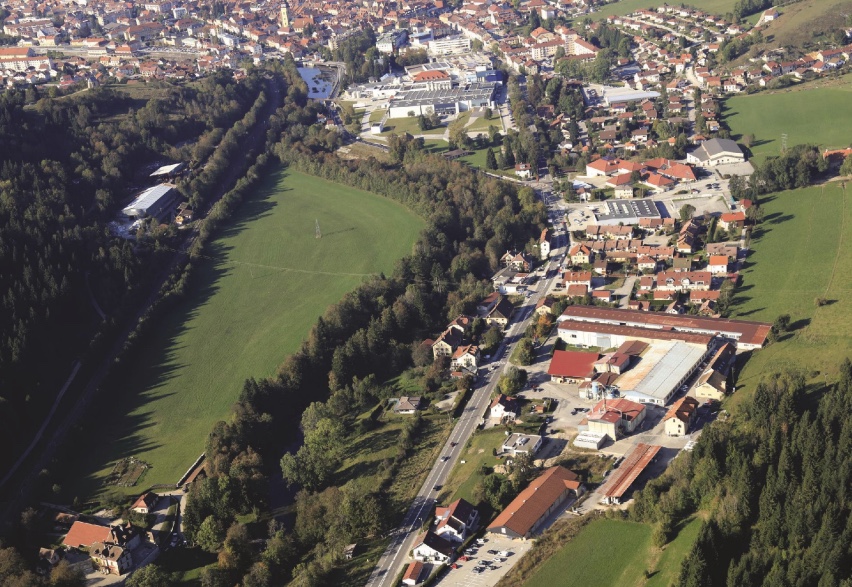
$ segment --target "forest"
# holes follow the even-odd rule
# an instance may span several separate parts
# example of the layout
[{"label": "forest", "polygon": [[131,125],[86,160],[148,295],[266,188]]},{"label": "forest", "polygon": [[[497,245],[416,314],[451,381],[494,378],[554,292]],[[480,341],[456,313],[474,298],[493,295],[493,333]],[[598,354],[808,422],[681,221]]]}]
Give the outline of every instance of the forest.
[{"label": "forest", "polygon": [[728,422],[718,422],[705,429],[692,453],[677,458],[662,477],[649,483],[638,495],[630,517],[655,524],[654,542],[664,546],[681,521],[699,510],[710,513],[682,566],[677,587],[734,587],[781,586],[848,587],[852,584],[852,517],[850,513],[850,489],[852,485],[852,423],[846,414],[852,397],[852,364],[847,358],[841,366],[838,383],[807,384],[805,373],[794,371],[765,375],[744,410],[739,410]]},{"label": "forest", "polygon": [[[191,84],[176,86],[163,82],[152,82],[154,98],[137,100],[120,88],[106,86],[76,95],[50,97],[31,87],[25,91],[10,90],[0,95],[0,291],[3,310],[0,314],[0,437],[9,448],[2,460],[12,459],[20,442],[30,438],[33,426],[39,423],[76,359],[86,359],[89,343],[120,314],[163,255],[156,243],[175,234],[167,232],[134,250],[133,243],[112,236],[106,225],[135,192],[153,182],[146,177],[152,165],[179,161],[203,163],[229,127],[242,118],[258,97],[263,82],[257,74],[236,82],[229,72],[221,72]],[[97,302],[109,318],[101,324],[91,307],[90,292],[96,292]]]},{"label": "forest", "polygon": [[[281,137],[271,152],[281,161],[295,169],[393,198],[429,220],[410,255],[399,261],[392,275],[371,278],[323,313],[299,351],[289,357],[271,380],[247,380],[229,420],[218,423],[207,440],[206,478],[193,484],[184,518],[186,535],[196,544],[218,555],[218,564],[203,571],[203,585],[279,585],[291,580],[304,585],[324,584],[341,561],[341,543],[375,535],[393,521],[377,514],[387,505],[386,486],[411,450],[421,424],[415,419],[403,429],[398,456],[387,463],[383,485],[361,493],[335,483],[343,439],[364,431],[369,422],[355,422],[355,415],[384,401],[390,392],[383,382],[412,366],[419,343],[460,313],[471,313],[486,290],[483,284],[507,248],[522,246],[544,225],[544,206],[511,184],[483,176],[464,166],[427,153],[420,142],[404,137],[393,147],[397,158],[393,163],[343,161],[334,154],[335,141],[321,125],[307,124],[315,105],[288,101]],[[295,525],[287,530],[274,520],[269,526],[264,550],[258,554],[245,544],[257,535],[236,518],[266,509],[270,476],[277,470],[297,489]],[[299,440],[299,451],[284,452]]]}]

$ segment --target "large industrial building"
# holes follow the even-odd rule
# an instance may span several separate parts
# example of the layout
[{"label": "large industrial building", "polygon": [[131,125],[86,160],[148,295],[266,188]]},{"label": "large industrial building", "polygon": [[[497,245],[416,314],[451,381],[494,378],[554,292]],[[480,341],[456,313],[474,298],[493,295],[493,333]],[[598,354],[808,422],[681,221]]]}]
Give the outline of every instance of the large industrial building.
[{"label": "large industrial building", "polygon": [[700,363],[710,352],[707,345],[693,344],[676,341],[658,341],[649,347],[635,366],[617,379],[623,396],[629,400],[663,406],[667,404],[679,389],[699,367]]},{"label": "large industrial building", "polygon": [[179,195],[173,184],[160,184],[147,189],[141,193],[127,206],[122,210],[123,214],[129,218],[138,219],[152,217],[162,220],[170,211]]},{"label": "large industrial building", "polygon": [[411,115],[429,115],[433,113],[446,114],[453,114],[479,107],[495,107],[494,97],[497,85],[493,83],[472,83],[447,89],[425,90],[417,90],[402,92],[395,97],[389,104],[389,118],[399,118]]},{"label": "large industrial building", "polygon": [[575,305],[568,307],[558,319],[559,337],[571,344],[607,348],[618,346],[627,340],[634,339],[646,341],[667,340],[706,345],[715,336],[731,342],[736,346],[737,352],[762,348],[771,329],[771,324],[761,322],[669,314],[661,312],[649,312],[634,310]]},{"label": "large industrial building", "polygon": [[660,219],[661,215],[654,201],[648,200],[637,200],[617,201],[607,200],[600,212],[595,213],[596,224],[604,226],[627,225],[635,225],[639,224],[641,218],[653,218]]}]

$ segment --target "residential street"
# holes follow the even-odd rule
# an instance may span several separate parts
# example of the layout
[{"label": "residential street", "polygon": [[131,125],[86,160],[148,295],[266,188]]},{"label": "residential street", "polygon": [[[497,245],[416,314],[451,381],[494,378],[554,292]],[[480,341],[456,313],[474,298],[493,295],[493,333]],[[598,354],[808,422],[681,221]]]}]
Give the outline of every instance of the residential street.
[{"label": "residential street", "polygon": [[[536,291],[521,307],[517,308],[500,347],[494,354],[492,363],[500,366],[495,370],[486,372],[477,379],[475,391],[449,437],[441,453],[405,516],[402,525],[391,532],[393,539],[379,560],[367,583],[367,587],[392,587],[394,579],[404,564],[410,562],[408,555],[419,532],[422,522],[432,511],[435,505],[435,496],[440,492],[434,488],[444,486],[465,445],[481,422],[500,377],[508,367],[508,358],[517,342],[521,339],[538,300],[550,290],[554,280],[559,276],[559,262],[555,261],[565,252],[568,238],[564,234],[556,237],[550,260],[545,265],[548,274],[540,283]],[[445,462],[442,457],[450,457]]]}]

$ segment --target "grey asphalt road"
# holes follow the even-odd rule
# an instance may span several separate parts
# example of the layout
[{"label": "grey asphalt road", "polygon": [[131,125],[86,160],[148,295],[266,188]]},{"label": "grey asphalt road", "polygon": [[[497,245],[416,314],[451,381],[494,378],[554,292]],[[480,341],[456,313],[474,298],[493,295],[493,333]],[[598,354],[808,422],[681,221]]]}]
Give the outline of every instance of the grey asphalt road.
[{"label": "grey asphalt road", "polygon": [[[536,291],[515,313],[500,347],[494,355],[494,362],[500,366],[477,380],[475,390],[462,415],[457,421],[437,460],[408,510],[400,527],[392,531],[392,541],[380,558],[367,583],[367,587],[392,587],[394,579],[403,565],[409,562],[408,555],[418,534],[423,519],[429,515],[436,503],[435,498],[439,492],[433,488],[445,484],[465,445],[481,422],[490,399],[500,377],[508,366],[506,358],[510,356],[514,346],[521,338],[538,300],[549,291],[559,274],[557,269],[552,276],[541,281]],[[551,258],[560,257],[568,240],[565,234],[559,236]],[[548,268],[559,267],[558,261],[552,260],[547,263]]]}]

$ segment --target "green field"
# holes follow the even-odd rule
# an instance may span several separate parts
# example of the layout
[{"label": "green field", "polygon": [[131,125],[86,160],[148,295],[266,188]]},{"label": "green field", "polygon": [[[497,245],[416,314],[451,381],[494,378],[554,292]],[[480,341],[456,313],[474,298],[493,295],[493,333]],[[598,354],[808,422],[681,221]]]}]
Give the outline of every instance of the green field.
[{"label": "green field", "polygon": [[814,143],[823,148],[848,147],[852,141],[849,130],[852,126],[852,75],[848,75],[828,87],[824,87],[824,82],[814,82],[802,87],[777,91],[768,91],[748,96],[736,96],[726,100],[724,113],[725,119],[735,139],[739,139],[748,134],[754,135],[755,141],[751,148],[753,154],[759,161],[770,155],[779,154],[782,140],[781,135],[787,133],[787,146],[805,143]]},{"label": "green field", "polygon": [[[752,390],[761,375],[796,365],[807,368],[811,377],[832,379],[842,358],[852,355],[852,257],[847,253],[852,239],[852,195],[836,181],[824,185],[763,196],[761,201],[765,211],[765,220],[756,230],[751,244],[752,249],[742,274],[742,283],[734,297],[732,316],[771,322],[780,314],[790,313],[794,328],[793,332],[782,337],[780,341],[754,353],[738,378],[737,386]],[[829,303],[818,308],[815,301],[819,297],[827,299]],[[743,394],[738,391],[731,400],[736,403]]]},{"label": "green field", "polygon": [[423,134],[440,136],[446,132],[447,128],[442,126],[427,130],[421,130],[418,121],[418,117],[404,117],[400,118],[391,118],[387,119],[384,126],[385,130],[380,134],[384,135],[408,133],[414,135],[418,135]]},{"label": "green field", "polygon": [[703,522],[701,518],[695,517],[686,522],[677,535],[664,549],[660,555],[655,568],[644,587],[668,587],[676,582],[683,561],[697,538]]},{"label": "green field", "polygon": [[[549,587],[568,584],[586,587],[598,587],[631,586],[639,584],[644,580],[647,556],[651,547],[651,526],[644,524],[606,519],[601,519],[591,523],[563,548],[540,567],[526,583],[524,587]],[[570,576],[570,583],[565,581]]]},{"label": "green field", "polygon": [[[665,0],[621,0],[621,1],[605,4],[595,12],[589,15],[592,19],[600,20],[613,15],[626,15],[641,9],[654,9],[666,3]],[[688,6],[693,6],[712,14],[723,15],[733,9],[735,2],[734,0],[694,0],[683,3]]]},{"label": "green field", "polygon": [[[391,270],[396,259],[409,252],[423,221],[402,206],[379,196],[281,168],[268,176],[251,199],[245,202],[222,235],[208,247],[208,259],[199,264],[189,299],[158,320],[158,328],[137,349],[123,386],[104,391],[78,446],[82,447],[67,464],[63,490],[69,496],[90,496],[102,489],[102,481],[116,460],[133,455],[153,465],[138,485],[175,483],[200,454],[214,422],[226,416],[246,377],[269,377],[288,354],[294,352],[320,314],[363,280],[361,275]],[[315,239],[315,219],[319,221],[323,238]],[[135,493],[139,486],[125,490]]]}]

